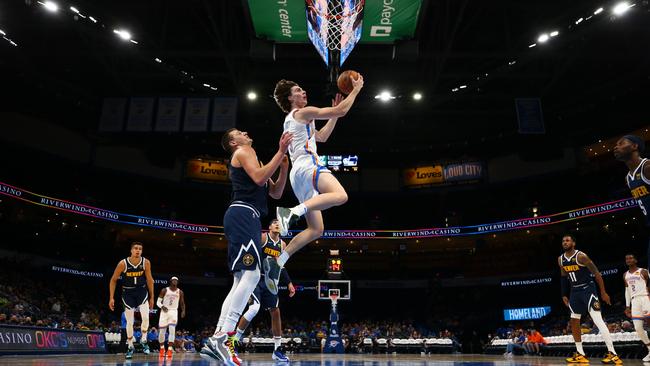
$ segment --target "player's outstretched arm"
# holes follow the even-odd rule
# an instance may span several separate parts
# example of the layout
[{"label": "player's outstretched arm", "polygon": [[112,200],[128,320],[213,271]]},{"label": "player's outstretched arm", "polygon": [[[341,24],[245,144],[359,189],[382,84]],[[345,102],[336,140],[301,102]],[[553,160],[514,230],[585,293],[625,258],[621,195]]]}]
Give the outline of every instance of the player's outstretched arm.
[{"label": "player's outstretched arm", "polygon": [[[338,118],[330,118],[326,124],[319,130],[317,130],[315,134],[315,138],[317,142],[326,142],[329,138],[335,127],[338,120]],[[342,94],[337,94],[335,98],[332,101],[332,107],[336,107],[342,102],[343,98]]]},{"label": "player's outstretched arm", "polygon": [[600,290],[600,294],[602,299],[606,304],[611,305],[610,298],[606,291],[604,283],[602,276],[600,272],[596,266],[584,252],[580,252],[577,257],[578,263],[588,268],[594,276]]},{"label": "player's outstretched arm", "polygon": [[114,295],[116,287],[117,282],[120,277],[122,272],[126,271],[126,267],[124,261],[120,261],[116,267],[109,283],[109,307],[111,311],[114,311]]},{"label": "player's outstretched arm", "polygon": [[288,157],[285,155],[282,159],[280,166],[280,172],[276,181],[269,179],[269,196],[275,199],[280,199],[284,190],[286,184],[288,172]]},{"label": "player's outstretched arm", "polygon": [[337,118],[345,116],[352,106],[356,98],[363,86],[363,77],[359,74],[358,79],[352,79],[353,88],[352,92],[335,107],[320,108],[309,106],[303,108],[296,111],[294,114],[295,119],[299,122],[307,124],[313,119],[324,120],[333,118]]},{"label": "player's outstretched arm", "polygon": [[279,166],[293,138],[293,135],[287,132],[283,133],[279,142],[279,149],[271,160],[267,165],[260,167],[255,151],[250,147],[241,147],[237,149],[233,155],[231,164],[237,164],[244,168],[244,169],[251,179],[259,186],[266,184],[269,179]]}]

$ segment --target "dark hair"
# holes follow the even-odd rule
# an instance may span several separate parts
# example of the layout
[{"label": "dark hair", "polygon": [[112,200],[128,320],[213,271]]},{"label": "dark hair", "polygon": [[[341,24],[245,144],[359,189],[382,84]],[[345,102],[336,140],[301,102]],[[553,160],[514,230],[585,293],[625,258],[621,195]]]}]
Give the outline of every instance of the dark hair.
[{"label": "dark hair", "polygon": [[574,235],[570,234],[565,234],[564,233],[563,238],[566,237],[572,238],[570,239],[574,242],[577,242],[576,237]]},{"label": "dark hair", "polygon": [[624,256],[628,257],[626,256],[632,256],[636,261],[636,255],[632,253],[628,253]]},{"label": "dark hair", "polygon": [[274,218],[269,222],[269,226],[273,224],[275,222],[276,222],[280,221],[276,218]]},{"label": "dark hair", "polygon": [[231,128],[227,130],[226,130],[222,137],[221,141],[221,145],[224,150],[228,152],[232,152],[232,149],[230,145],[230,141],[232,141],[232,138],[231,133],[237,129],[235,128]]},{"label": "dark hair", "polygon": [[132,249],[134,246],[139,245],[143,247],[143,243],[139,241],[133,241],[131,244],[130,248]]},{"label": "dark hair", "polygon": [[637,151],[642,154],[645,150],[645,142],[643,138],[639,136],[635,135],[626,135],[622,138],[626,139],[632,143],[637,145]]},{"label": "dark hair", "polygon": [[297,83],[287,80],[283,79],[278,81],[275,87],[274,92],[274,98],[276,103],[285,113],[289,113],[291,110],[291,102],[287,99],[291,94],[291,88],[298,85]]}]

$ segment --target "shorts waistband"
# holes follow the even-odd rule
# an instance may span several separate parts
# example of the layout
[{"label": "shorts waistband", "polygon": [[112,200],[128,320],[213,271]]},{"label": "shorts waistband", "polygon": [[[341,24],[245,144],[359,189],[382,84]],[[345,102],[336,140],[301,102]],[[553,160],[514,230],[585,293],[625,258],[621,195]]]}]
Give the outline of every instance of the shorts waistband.
[{"label": "shorts waistband", "polygon": [[247,208],[251,210],[259,217],[261,216],[259,211],[252,205],[246,202],[240,201],[232,201],[229,207],[243,207]]}]

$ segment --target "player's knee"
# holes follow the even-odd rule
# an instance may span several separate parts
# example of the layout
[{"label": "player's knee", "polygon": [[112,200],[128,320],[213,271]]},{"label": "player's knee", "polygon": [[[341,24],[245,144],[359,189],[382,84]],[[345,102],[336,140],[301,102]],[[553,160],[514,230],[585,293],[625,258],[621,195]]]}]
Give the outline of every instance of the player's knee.
[{"label": "player's knee", "polygon": [[314,240],[319,238],[323,235],[324,231],[324,226],[322,225],[318,225],[314,227],[311,227],[310,230],[310,240]]},{"label": "player's knee", "polygon": [[344,189],[337,193],[337,202],[336,200],[337,205],[341,205],[345,204],[348,200],[348,196]]}]

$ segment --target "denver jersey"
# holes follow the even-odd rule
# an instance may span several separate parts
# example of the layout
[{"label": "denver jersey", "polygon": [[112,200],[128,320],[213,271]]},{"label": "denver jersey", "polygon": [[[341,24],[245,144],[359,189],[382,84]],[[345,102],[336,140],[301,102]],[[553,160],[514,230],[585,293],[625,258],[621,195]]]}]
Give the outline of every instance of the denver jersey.
[{"label": "denver jersey", "polygon": [[275,258],[279,256],[280,256],[282,249],[281,244],[281,240],[280,238],[277,242],[273,241],[269,234],[267,232],[266,237],[266,241],[262,246],[264,257],[271,257]]},{"label": "denver jersey", "polygon": [[131,264],[128,257],[124,259],[125,266],[126,268],[122,275],[122,284],[123,288],[146,287],[145,266],[145,258],[142,256],[140,262],[136,265]]},{"label": "denver jersey", "polygon": [[646,223],[650,225],[650,219],[648,216],[648,209],[650,209],[650,180],[643,175],[643,168],[648,159],[644,158],[635,170],[627,173],[626,181],[633,197],[646,217]]},{"label": "denver jersey", "polygon": [[572,288],[581,288],[591,284],[593,284],[593,282],[590,270],[578,262],[578,256],[581,251],[576,251],[572,256],[568,258],[563,253],[561,256],[562,268],[568,275]]}]

